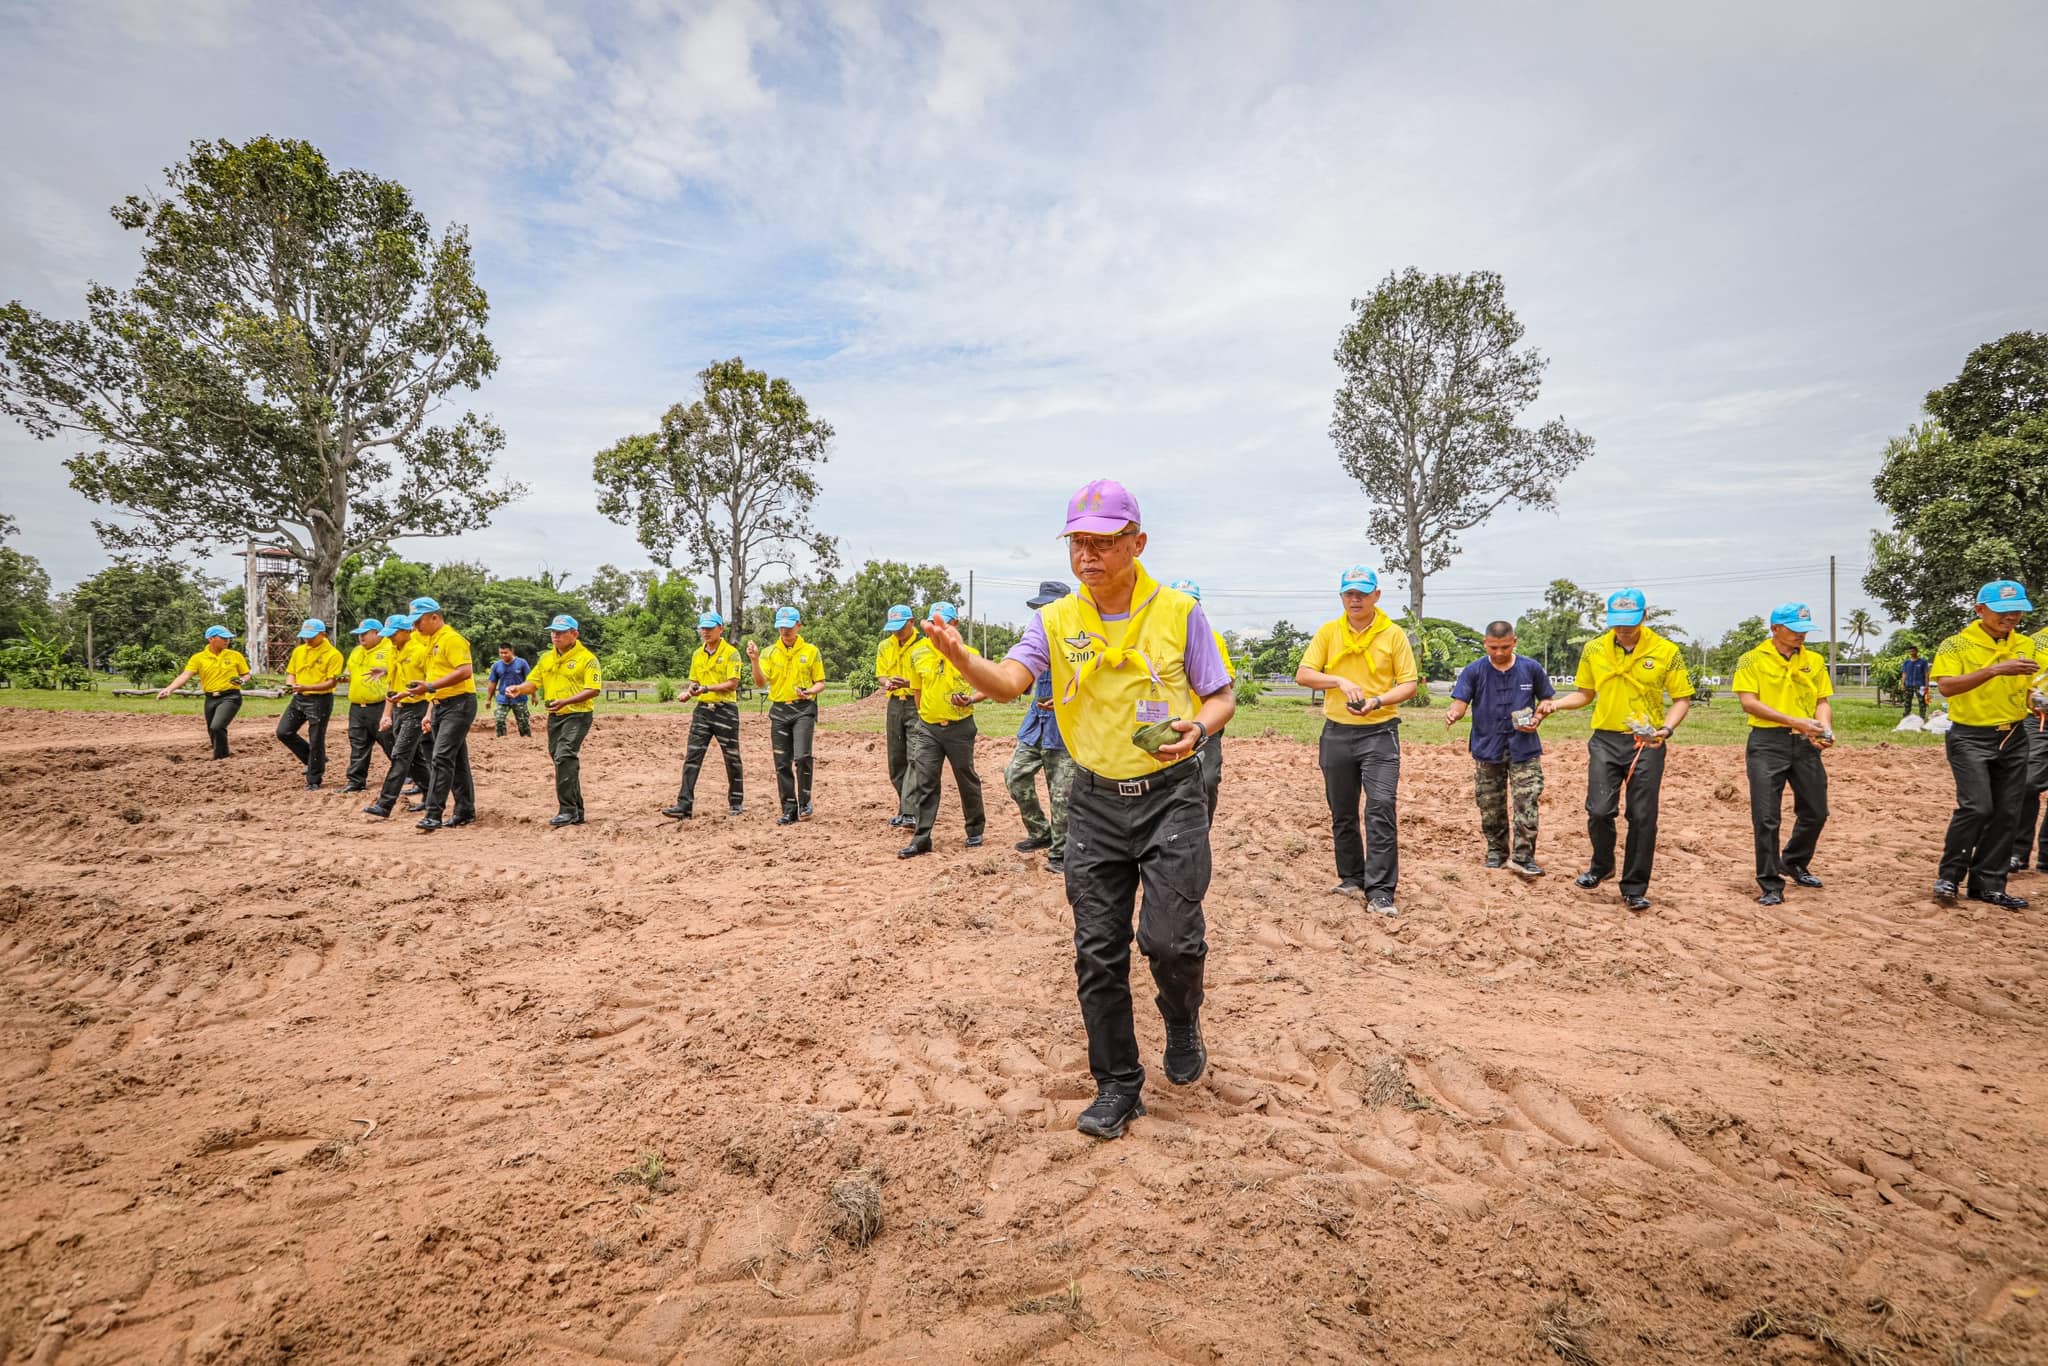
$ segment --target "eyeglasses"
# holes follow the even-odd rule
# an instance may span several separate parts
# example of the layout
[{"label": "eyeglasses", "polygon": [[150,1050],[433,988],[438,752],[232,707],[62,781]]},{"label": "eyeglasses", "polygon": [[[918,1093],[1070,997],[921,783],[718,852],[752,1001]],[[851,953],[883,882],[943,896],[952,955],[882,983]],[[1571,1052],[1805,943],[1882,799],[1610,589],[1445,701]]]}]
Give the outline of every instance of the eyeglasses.
[{"label": "eyeglasses", "polygon": [[1080,534],[1072,534],[1067,537],[1071,551],[1080,554],[1102,555],[1107,553],[1119,542],[1136,534],[1135,529],[1127,529],[1121,532],[1108,536],[1099,536]]}]

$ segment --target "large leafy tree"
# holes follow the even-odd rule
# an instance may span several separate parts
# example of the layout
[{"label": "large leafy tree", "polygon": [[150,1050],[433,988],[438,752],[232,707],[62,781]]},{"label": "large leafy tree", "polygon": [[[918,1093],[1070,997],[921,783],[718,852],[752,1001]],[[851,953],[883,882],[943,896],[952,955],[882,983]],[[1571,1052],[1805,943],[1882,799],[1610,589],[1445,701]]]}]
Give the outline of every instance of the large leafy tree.
[{"label": "large leafy tree", "polygon": [[1924,639],[1943,639],[1965,618],[1977,588],[1991,579],[2014,578],[2038,592],[2048,589],[2048,336],[2015,332],[1972,351],[1955,381],[1928,394],[1925,405],[1930,418],[1890,441],[1873,486],[1893,525],[1874,534],[1863,585],[1894,620],[1907,621]]},{"label": "large leafy tree", "polygon": [[714,608],[734,621],[745,621],[748,591],[768,570],[780,567],[794,576],[804,558],[826,571],[837,565],[836,544],[813,527],[810,511],[819,489],[816,469],[826,461],[834,429],[814,416],[789,381],[749,369],[739,357],[715,362],[699,373],[700,397],[667,410],[658,432],[625,437],[594,456],[593,476],[600,490],[599,511],[617,523],[634,528],[641,544],[658,563],[709,572]]},{"label": "large leafy tree", "polygon": [[443,536],[478,527],[522,489],[491,477],[505,438],[489,419],[443,411],[454,390],[475,388],[497,365],[465,230],[454,226],[437,237],[402,185],[358,170],[334,170],[311,144],[269,138],[195,143],[162,192],[132,196],[112,210],[119,225],[142,235],[142,269],[132,289],[91,286],[83,320],[50,319],[15,302],[0,310],[0,407],[40,438],[82,437],[88,448],[65,462],[77,490],[129,519],[94,524],[110,548],[161,551],[253,537],[278,543],[305,566],[314,615],[335,615],[335,572],[348,556],[407,537]]},{"label": "large leafy tree", "polygon": [[863,661],[871,666],[889,606],[903,602],[921,611],[937,601],[952,601],[966,611],[959,583],[940,565],[869,560],[844,583],[829,574],[801,587],[806,636],[819,646],[831,676],[842,677]]},{"label": "large leafy tree", "polygon": [[[52,624],[49,600],[50,584],[47,574],[37,559],[9,546],[0,544],[0,644],[34,633],[47,634]],[[0,513],[0,543],[16,534],[18,525],[13,517]]]},{"label": "large leafy tree", "polygon": [[1411,613],[1423,616],[1426,577],[1447,567],[1460,549],[1459,535],[1479,526],[1503,505],[1554,508],[1555,486],[1590,455],[1594,441],[1556,419],[1534,428],[1517,425],[1520,414],[1536,400],[1547,362],[1534,347],[1518,349],[1525,328],[1506,306],[1502,281],[1496,273],[1428,275],[1413,268],[1389,276],[1366,298],[1353,300],[1353,320],[1342,333],[1334,355],[1342,374],[1330,429],[1341,463],[1374,504],[1367,528],[1372,540],[1407,579]]},{"label": "large leafy tree", "polygon": [[78,584],[62,601],[64,624],[71,638],[82,646],[90,617],[95,653],[102,661],[124,646],[145,650],[161,646],[182,658],[201,645],[201,633],[214,615],[212,595],[220,583],[189,574],[183,567],[167,559],[146,562],[123,558]]}]

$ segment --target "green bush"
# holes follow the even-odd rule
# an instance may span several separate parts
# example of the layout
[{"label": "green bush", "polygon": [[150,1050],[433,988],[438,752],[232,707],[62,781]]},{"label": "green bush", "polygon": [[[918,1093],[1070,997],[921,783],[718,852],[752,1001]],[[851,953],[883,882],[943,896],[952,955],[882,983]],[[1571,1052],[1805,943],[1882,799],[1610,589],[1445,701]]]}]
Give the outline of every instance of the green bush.
[{"label": "green bush", "polygon": [[111,662],[116,671],[124,675],[137,687],[161,688],[178,674],[179,662],[176,656],[162,644],[143,646],[130,643],[121,646],[113,652]]},{"label": "green bush", "polygon": [[854,664],[846,676],[846,682],[853,698],[857,700],[867,697],[877,690],[877,681],[872,660],[863,660]]},{"label": "green bush", "polygon": [[656,689],[656,701],[660,703],[669,703],[675,700],[677,693],[676,685],[671,678],[664,676],[657,680]]},{"label": "green bush", "polygon": [[1263,691],[1263,683],[1248,672],[1239,676],[1235,684],[1235,697],[1238,707],[1247,707],[1259,705]]},{"label": "green bush", "polygon": [[1901,684],[1903,654],[1882,656],[1873,661],[1870,671],[1871,682],[1881,692],[1896,691]]}]

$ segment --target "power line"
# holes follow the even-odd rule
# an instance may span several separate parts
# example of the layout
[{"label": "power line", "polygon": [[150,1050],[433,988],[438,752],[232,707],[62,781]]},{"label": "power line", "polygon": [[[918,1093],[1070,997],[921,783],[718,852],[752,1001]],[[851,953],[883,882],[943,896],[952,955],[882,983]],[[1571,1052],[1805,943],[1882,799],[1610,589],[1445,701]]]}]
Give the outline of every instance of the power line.
[{"label": "power line", "polygon": [[[1819,561],[1682,575],[1631,578],[1626,582],[1633,587],[1729,586],[1826,573],[1829,563]],[[1333,591],[1327,586],[1311,589],[1232,588],[1203,586],[1203,598],[1243,598],[1286,601],[1327,598]],[[1482,584],[1430,589],[1430,597],[1459,598],[1521,594],[1540,594],[1548,591],[1552,581],[1529,584]],[[981,581],[996,585],[1036,588],[1039,581],[984,574]],[[1865,561],[1841,561],[1839,567],[1847,571],[1867,567]]]}]

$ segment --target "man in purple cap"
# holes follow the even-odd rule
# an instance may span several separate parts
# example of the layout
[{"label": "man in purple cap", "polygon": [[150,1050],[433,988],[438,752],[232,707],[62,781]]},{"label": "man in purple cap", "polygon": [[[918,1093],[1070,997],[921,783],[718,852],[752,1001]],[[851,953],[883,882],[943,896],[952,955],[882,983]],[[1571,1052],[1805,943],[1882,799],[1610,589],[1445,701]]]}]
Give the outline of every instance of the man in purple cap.
[{"label": "man in purple cap", "polygon": [[1207,946],[1202,904],[1211,876],[1207,810],[1197,749],[1235,713],[1230,681],[1205,614],[1190,596],[1155,582],[1138,558],[1147,543],[1135,497],[1113,480],[1095,480],[1070,499],[1063,533],[1080,590],[1044,606],[1003,661],[973,656],[951,623],[930,622],[926,638],[984,697],[1005,702],[1027,691],[1040,671],[1051,668],[1056,725],[1077,768],[1069,798],[1065,885],[1074,916],[1077,982],[1097,1097],[1076,1122],[1079,1131],[1103,1139],[1117,1138],[1143,1109],[1144,1072],[1135,1035],[1129,976],[1137,890],[1144,888],[1144,914],[1135,935],[1150,964],[1166,1035],[1164,1067],[1168,1081],[1185,1086],[1201,1077],[1208,1059],[1199,1024]]}]

